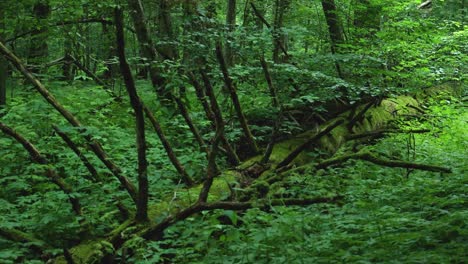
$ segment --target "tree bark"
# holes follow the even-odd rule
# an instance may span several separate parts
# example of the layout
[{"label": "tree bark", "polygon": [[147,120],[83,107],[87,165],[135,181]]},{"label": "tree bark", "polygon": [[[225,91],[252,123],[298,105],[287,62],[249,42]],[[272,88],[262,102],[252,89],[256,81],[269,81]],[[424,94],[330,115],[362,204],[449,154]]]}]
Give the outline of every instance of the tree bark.
[{"label": "tree bark", "polygon": [[[1,55],[0,60],[0,109],[4,106],[6,105],[6,99],[7,101],[6,92],[7,87],[6,83],[8,75],[7,72],[8,68],[8,64],[6,60]],[[2,32],[2,30],[5,30],[5,16],[6,14],[5,9],[6,5],[3,1],[0,4],[0,42],[3,42],[5,36]]]},{"label": "tree bark", "polygon": [[177,51],[174,45],[170,42],[174,41],[174,34],[172,26],[172,21],[170,11],[170,6],[168,0],[158,0],[159,3],[158,16],[159,31],[161,38],[164,42],[168,42],[161,45],[160,49],[165,55],[166,53],[167,58],[173,60],[177,58]]},{"label": "tree bark", "polygon": [[159,123],[155,117],[149,109],[145,106],[144,105],[144,110],[146,115],[150,121],[158,136],[171,162],[179,174],[182,178],[182,179],[187,186],[192,186],[194,183],[193,179],[188,175],[185,169],[180,162],[174,152],[169,142],[166,138],[162,129]]},{"label": "tree bark", "polygon": [[48,46],[47,42],[48,38],[48,24],[46,21],[50,15],[51,11],[48,1],[38,0],[33,7],[33,15],[36,20],[36,28],[31,39],[29,50],[29,63],[36,64],[40,64],[48,55]]},{"label": "tree bark", "polygon": [[244,133],[245,140],[247,141],[248,147],[251,153],[249,154],[254,154],[258,153],[258,148],[253,136],[247,123],[247,119],[246,119],[241,106],[237,93],[236,88],[230,76],[229,75],[228,71],[222,52],[221,45],[218,43],[216,46],[216,54],[224,79],[225,84],[227,89],[229,90],[230,96],[242,129]]},{"label": "tree bark", "polygon": [[144,222],[148,220],[148,181],[147,170],[148,164],[146,154],[145,124],[144,119],[143,105],[137,92],[131,70],[127,62],[125,52],[125,47],[123,23],[123,13],[121,9],[117,8],[115,10],[115,17],[117,48],[117,52],[120,64],[121,73],[122,73],[127,91],[130,99],[130,102],[135,114],[135,119],[136,141],[138,157],[138,191],[136,219],[137,222]]},{"label": "tree bark", "polygon": [[232,36],[235,30],[236,26],[236,0],[228,0],[226,20],[227,34],[228,35],[225,47],[225,53],[226,63],[228,67],[232,66],[234,62],[233,50],[232,43],[234,40],[233,36]]},{"label": "tree bark", "polygon": [[274,41],[273,42],[274,46],[273,53],[273,61],[276,63],[287,61],[289,59],[286,54],[284,58],[280,58],[280,51],[283,50],[283,53],[287,54],[287,36],[282,32],[282,28],[284,23],[284,17],[285,13],[289,6],[291,2],[290,0],[275,0],[275,13],[273,27],[273,37]]},{"label": "tree bark", "polygon": [[[332,54],[336,54],[339,53],[337,49],[337,45],[342,44],[344,41],[342,27],[339,21],[337,13],[337,9],[334,0],[322,0],[321,2],[323,9],[326,21],[328,28],[330,39],[330,45]],[[337,73],[340,78],[344,77],[339,63],[335,59],[335,66]]]},{"label": "tree bark", "polygon": [[144,13],[143,6],[140,0],[128,0],[128,4],[130,8],[130,13],[132,17],[135,30],[139,45],[140,51],[144,58],[147,59],[150,65],[149,67],[150,77],[153,85],[157,91],[159,95],[164,95],[164,87],[165,81],[163,77],[159,74],[157,70],[154,66],[155,61],[157,57],[157,52],[150,37],[148,29],[146,25],[146,21]]}]

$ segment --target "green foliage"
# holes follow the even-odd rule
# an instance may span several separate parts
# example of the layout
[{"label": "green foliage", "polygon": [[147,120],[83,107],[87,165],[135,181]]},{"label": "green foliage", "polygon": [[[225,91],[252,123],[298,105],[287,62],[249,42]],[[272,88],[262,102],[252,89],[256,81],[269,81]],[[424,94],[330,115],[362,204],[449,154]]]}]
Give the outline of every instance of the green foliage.
[{"label": "green foliage", "polygon": [[254,209],[248,210],[244,213],[220,210],[192,217],[169,228],[165,233],[165,240],[156,242],[141,241],[136,245],[127,245],[136,251],[126,260],[138,263],[144,259],[150,259],[156,263],[167,261],[185,263],[324,263],[336,262],[357,263],[385,263],[390,262],[413,263],[429,263],[464,262],[468,239],[466,197],[467,170],[464,151],[467,147],[466,122],[468,116],[461,103],[453,99],[434,102],[427,114],[440,117],[423,122],[409,121],[410,127],[430,128],[431,132],[427,134],[414,134],[415,154],[407,155],[408,134],[394,135],[379,141],[376,145],[366,147],[388,157],[422,163],[446,165],[452,168],[454,172],[446,175],[437,173],[380,167],[361,161],[348,161],[344,167],[317,171],[306,168],[288,175],[285,182],[272,188],[269,195],[280,198],[321,196],[337,193],[346,197],[341,205],[319,205],[304,207],[272,207],[265,211]]},{"label": "green foliage", "polygon": [[[228,32],[224,19],[225,1],[169,1],[175,37],[161,36],[160,5],[143,0],[153,43],[159,48],[174,47],[178,53],[174,60],[150,61],[141,55],[129,13],[125,16],[127,57],[137,76],[138,93],[146,105],[154,112],[177,156],[190,176],[200,182],[206,175],[206,153],[201,151],[175,105],[159,102],[143,68],[152,65],[166,80],[163,90],[181,98],[205,141],[210,142],[215,134],[211,123],[206,116],[184,72],[204,70],[210,78],[223,113],[226,139],[241,153],[244,139],[214,52],[216,41],[232,48],[234,64],[228,67],[250,127],[258,143],[264,147],[270,140],[271,133],[280,111],[274,107],[259,59],[265,57],[280,102],[285,111],[280,125],[278,138],[289,137],[310,128],[307,121],[311,118],[326,116],[331,102],[355,103],[362,99],[405,93],[448,82],[466,86],[468,58],[468,36],[465,28],[466,8],[457,0],[433,1],[432,11],[416,9],[421,1],[386,0],[346,1],[335,0],[345,40],[331,54],[328,30],[320,1],[290,1],[281,31],[290,61],[275,64],[271,62],[274,30],[260,23],[250,9],[247,1],[238,1],[237,24],[234,32]],[[161,241],[147,241],[137,236],[130,237],[116,254],[117,260],[129,263],[364,263],[387,262],[420,263],[462,263],[467,252],[466,167],[466,113],[457,99],[442,95],[430,103],[427,113],[418,119],[400,120],[394,124],[401,128],[428,128],[432,132],[421,135],[395,135],[380,141],[371,141],[366,147],[386,157],[416,162],[449,166],[455,171],[452,175],[384,168],[359,161],[348,161],[344,167],[315,171],[307,167],[293,169],[282,182],[271,185],[259,180],[253,187],[266,198],[299,198],[339,194],[345,198],[339,205],[258,209],[241,212],[218,210],[191,217],[170,227]],[[112,160],[121,167],[125,176],[136,183],[137,161],[133,112],[127,99],[114,52],[113,1],[48,1],[53,10],[47,19],[39,20],[31,13],[36,0],[1,1],[0,32],[9,47],[32,68],[59,101],[84,124],[84,131],[72,127],[14,71],[9,76],[8,105],[0,110],[1,121],[15,129],[33,143],[51,163],[47,165],[33,164],[22,146],[10,138],[0,134],[0,228],[20,230],[47,242],[51,247],[41,257],[30,243],[15,243],[0,237],[0,263],[40,263],[40,259],[62,254],[62,246],[69,247],[83,240],[101,237],[120,225],[124,218],[116,207],[118,201],[133,211],[133,203],[108,170],[87,148],[84,135],[100,141]],[[146,123],[150,203],[154,204],[174,195],[182,188],[180,178],[150,124]],[[49,54],[40,60],[46,62],[70,54],[111,86],[113,92],[124,97],[121,101],[113,99],[82,70],[73,69],[68,77],[60,63],[37,68],[29,58],[35,37],[43,38]],[[79,198],[83,208],[83,216],[74,215],[67,196],[43,174],[49,168],[54,170],[73,188],[71,196]],[[80,160],[53,131],[52,125],[56,125],[72,139],[97,170],[99,181],[94,180]],[[275,18],[274,1],[254,1],[269,23]],[[227,166],[221,152],[216,164],[222,170]],[[182,3],[199,2],[190,13]],[[105,23],[83,23],[88,19],[104,19]],[[340,65],[344,79],[337,78],[336,64]],[[319,159],[325,153],[311,152],[306,155]],[[102,251],[110,252],[114,250],[110,245],[102,245]],[[239,6],[246,6],[243,16]]]}]

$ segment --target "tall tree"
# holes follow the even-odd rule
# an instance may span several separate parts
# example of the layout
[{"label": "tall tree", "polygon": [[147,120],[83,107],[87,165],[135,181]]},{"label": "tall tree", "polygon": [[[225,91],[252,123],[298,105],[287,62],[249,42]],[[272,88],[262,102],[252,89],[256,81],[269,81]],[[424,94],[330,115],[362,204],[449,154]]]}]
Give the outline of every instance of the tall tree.
[{"label": "tall tree", "polygon": [[[6,60],[3,56],[0,56],[0,108],[5,105],[6,105],[6,88],[7,72],[8,64]],[[0,42],[3,42],[4,40],[5,20],[5,13],[6,5],[4,1],[3,1],[1,2],[0,3]]]},{"label": "tall tree", "polygon": [[283,32],[282,28],[284,23],[284,16],[291,3],[291,0],[275,0],[275,11],[273,27],[273,39],[274,37],[273,43],[274,47],[273,52],[273,62],[277,63],[288,60],[288,57],[280,58],[281,52],[287,52],[287,35]]},{"label": "tall tree", "polygon": [[158,71],[154,66],[154,62],[157,56],[157,53],[150,35],[145,17],[143,6],[141,0],[128,0],[128,4],[130,8],[130,14],[131,14],[141,54],[143,55],[143,57],[150,61],[149,66],[150,77],[153,85],[161,96],[164,92],[164,79]]},{"label": "tall tree", "polygon": [[[330,39],[330,45],[332,54],[338,53],[337,49],[337,45],[342,44],[344,40],[342,27],[339,21],[337,13],[337,9],[334,0],[322,0],[321,2],[323,9],[326,21],[328,28]],[[342,70],[338,62],[335,61],[335,65],[337,73],[340,78],[343,78]]]},{"label": "tall tree", "polygon": [[148,221],[147,208],[148,210],[148,184],[147,169],[148,165],[146,155],[145,123],[144,118],[143,104],[139,96],[138,96],[134,80],[132,76],[131,70],[127,62],[125,52],[125,46],[123,24],[123,11],[119,8],[115,8],[115,18],[117,42],[117,52],[120,64],[121,71],[130,100],[133,109],[135,114],[136,132],[136,140],[138,159],[138,188],[136,220],[140,222]]},{"label": "tall tree", "polygon": [[172,20],[170,10],[170,5],[168,0],[158,0],[158,23],[159,27],[158,27],[160,35],[163,41],[163,45],[160,45],[160,50],[166,55],[168,59],[175,59],[177,56],[177,51],[175,47],[171,42],[174,41],[174,32],[172,26]]},{"label": "tall tree", "polygon": [[230,67],[233,63],[233,49],[232,45],[233,39],[232,35],[235,30],[236,26],[236,0],[228,0],[227,8],[226,23],[228,34],[227,42],[225,46],[225,52],[226,64]]},{"label": "tall tree", "polygon": [[32,12],[35,19],[35,23],[36,29],[32,32],[32,36],[29,49],[29,58],[30,62],[37,64],[43,61],[48,55],[48,42],[47,44],[48,36],[48,25],[47,20],[51,13],[51,9],[48,1],[44,0],[39,0],[34,4]]}]

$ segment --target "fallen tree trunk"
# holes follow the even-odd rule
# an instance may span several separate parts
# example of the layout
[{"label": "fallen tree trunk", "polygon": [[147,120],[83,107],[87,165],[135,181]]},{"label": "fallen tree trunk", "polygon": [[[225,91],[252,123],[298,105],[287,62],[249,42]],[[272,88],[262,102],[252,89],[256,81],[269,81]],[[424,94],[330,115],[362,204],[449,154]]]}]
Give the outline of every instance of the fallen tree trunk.
[{"label": "fallen tree trunk", "polygon": [[[150,205],[149,212],[150,223],[136,226],[134,220],[128,220],[105,237],[90,241],[85,241],[81,244],[69,250],[71,257],[84,263],[98,263],[107,255],[113,255],[115,251],[119,249],[132,234],[147,239],[161,239],[166,228],[195,214],[203,211],[217,209],[244,210],[255,207],[262,208],[267,204],[272,205],[306,205],[316,203],[333,203],[340,200],[339,196],[299,199],[265,200],[260,197],[245,195],[238,201],[225,201],[233,196],[231,185],[238,183],[244,177],[252,178],[250,182],[246,187],[246,193],[257,179],[270,183],[276,181],[280,178],[271,177],[281,175],[274,169],[279,168],[288,169],[287,164],[297,166],[316,161],[305,153],[312,148],[318,148],[327,152],[329,158],[315,165],[316,169],[338,164],[352,158],[366,160],[382,166],[418,169],[438,172],[449,173],[451,169],[438,166],[382,159],[370,153],[364,152],[346,155],[338,157],[332,157],[337,150],[347,142],[386,133],[395,133],[400,132],[419,133],[428,132],[424,130],[404,131],[386,128],[388,122],[400,116],[411,114],[418,114],[416,109],[419,104],[417,100],[408,96],[400,97],[382,100],[379,105],[369,106],[368,102],[356,108],[353,115],[348,111],[323,124],[318,132],[314,130],[299,135],[291,139],[276,144],[273,149],[269,165],[261,164],[262,154],[254,157],[244,162],[235,169],[222,172],[219,176],[213,179],[213,183],[206,202],[198,200],[198,195],[202,190],[202,184],[176,192],[178,200],[174,202],[172,196],[159,203]],[[66,263],[64,256],[55,259],[55,263]],[[103,249],[96,252],[93,248]],[[353,126],[348,125],[353,119]],[[287,165],[278,166],[282,163]]]}]

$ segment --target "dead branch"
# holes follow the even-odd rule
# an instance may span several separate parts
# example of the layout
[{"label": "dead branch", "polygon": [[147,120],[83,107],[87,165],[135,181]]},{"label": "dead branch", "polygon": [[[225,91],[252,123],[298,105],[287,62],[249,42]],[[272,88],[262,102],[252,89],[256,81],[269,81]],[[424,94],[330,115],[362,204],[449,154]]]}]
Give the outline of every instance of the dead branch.
[{"label": "dead branch", "polygon": [[223,74],[223,78],[225,85],[228,90],[242,130],[243,130],[245,139],[252,154],[258,153],[258,148],[254,138],[247,123],[247,119],[246,119],[241,106],[237,93],[237,89],[233,82],[232,78],[230,77],[224,57],[222,52],[222,48],[219,42],[216,45],[216,56],[218,60],[222,74]]},{"label": "dead branch", "polygon": [[272,199],[274,200],[265,199],[249,202],[230,202],[196,203],[186,208],[175,215],[167,217],[165,220],[141,232],[140,234],[143,238],[150,239],[157,237],[167,228],[172,225],[189,217],[194,214],[204,211],[208,211],[217,209],[232,210],[245,210],[253,208],[257,208],[266,209],[272,206],[304,206],[321,203],[334,203],[339,201],[341,197],[325,197],[305,199]]},{"label": "dead branch", "polygon": [[[210,109],[213,114],[214,122],[224,125],[225,123],[214,92],[213,88],[210,81],[208,77],[204,71],[200,70],[199,72],[203,81],[205,88],[206,95],[208,96],[210,103]],[[241,162],[235,151],[223,133],[221,136],[221,140],[223,145],[226,150],[227,158],[231,165],[236,166]]]},{"label": "dead branch", "polygon": [[35,250],[42,252],[48,249],[50,249],[50,246],[44,241],[38,239],[31,235],[16,229],[0,227],[0,236],[12,241],[23,243],[27,243]]},{"label": "dead branch", "polygon": [[67,134],[61,130],[58,126],[54,125],[52,126],[54,130],[66,144],[79,158],[85,166],[89,172],[92,178],[92,180],[96,182],[98,178],[98,174],[96,169],[94,167],[86,157],[80,150]]},{"label": "dead branch", "polygon": [[403,130],[399,129],[380,129],[378,130],[370,131],[357,134],[351,134],[346,136],[346,140],[354,140],[362,138],[371,137],[381,136],[381,135],[389,133],[403,133],[407,134],[416,133],[426,133],[431,131],[427,129]]},{"label": "dead branch", "polygon": [[147,117],[150,121],[162,144],[171,162],[179,174],[181,175],[182,179],[187,186],[193,186],[194,182],[192,178],[188,175],[185,169],[178,159],[174,152],[161,127],[159,122],[150,110],[145,106],[142,107]]},{"label": "dead branch", "polygon": [[340,164],[348,160],[353,159],[359,159],[368,161],[381,166],[390,167],[402,168],[415,169],[427,171],[447,173],[451,173],[452,172],[450,168],[443,167],[439,166],[430,165],[400,161],[391,160],[383,159],[367,151],[366,151],[345,155],[329,159],[323,161],[316,166],[317,169],[322,169],[334,165]]},{"label": "dead branch", "polygon": [[[29,154],[33,162],[44,165],[48,165],[49,161],[40,153],[34,145],[21,135],[15,131],[11,128],[0,122],[0,130],[7,135],[13,138],[24,147]],[[81,206],[78,198],[72,196],[72,189],[55,170],[50,167],[49,166],[46,170],[45,174],[51,181],[53,183],[68,196],[69,201],[72,206],[72,208],[76,215],[81,215]]]},{"label": "dead branch", "polygon": [[[52,106],[73,126],[81,129],[81,131],[85,131],[85,129],[76,117],[63,106],[56,99],[46,88],[25,66],[18,57],[15,56],[4,44],[0,42],[0,53],[9,61],[24,75],[26,79],[30,81],[36,89],[44,98]],[[134,186],[126,176],[122,175],[122,171],[107,155],[101,144],[90,135],[86,135],[84,136],[90,148],[120,182],[122,187],[127,191],[134,201],[136,201],[136,190]]]},{"label": "dead branch", "polygon": [[303,151],[309,148],[318,140],[322,137],[328,134],[335,128],[343,123],[344,123],[344,119],[340,119],[342,118],[336,120],[304,143],[298,147],[293,151],[282,161],[276,166],[276,170],[286,166],[291,162]]}]

